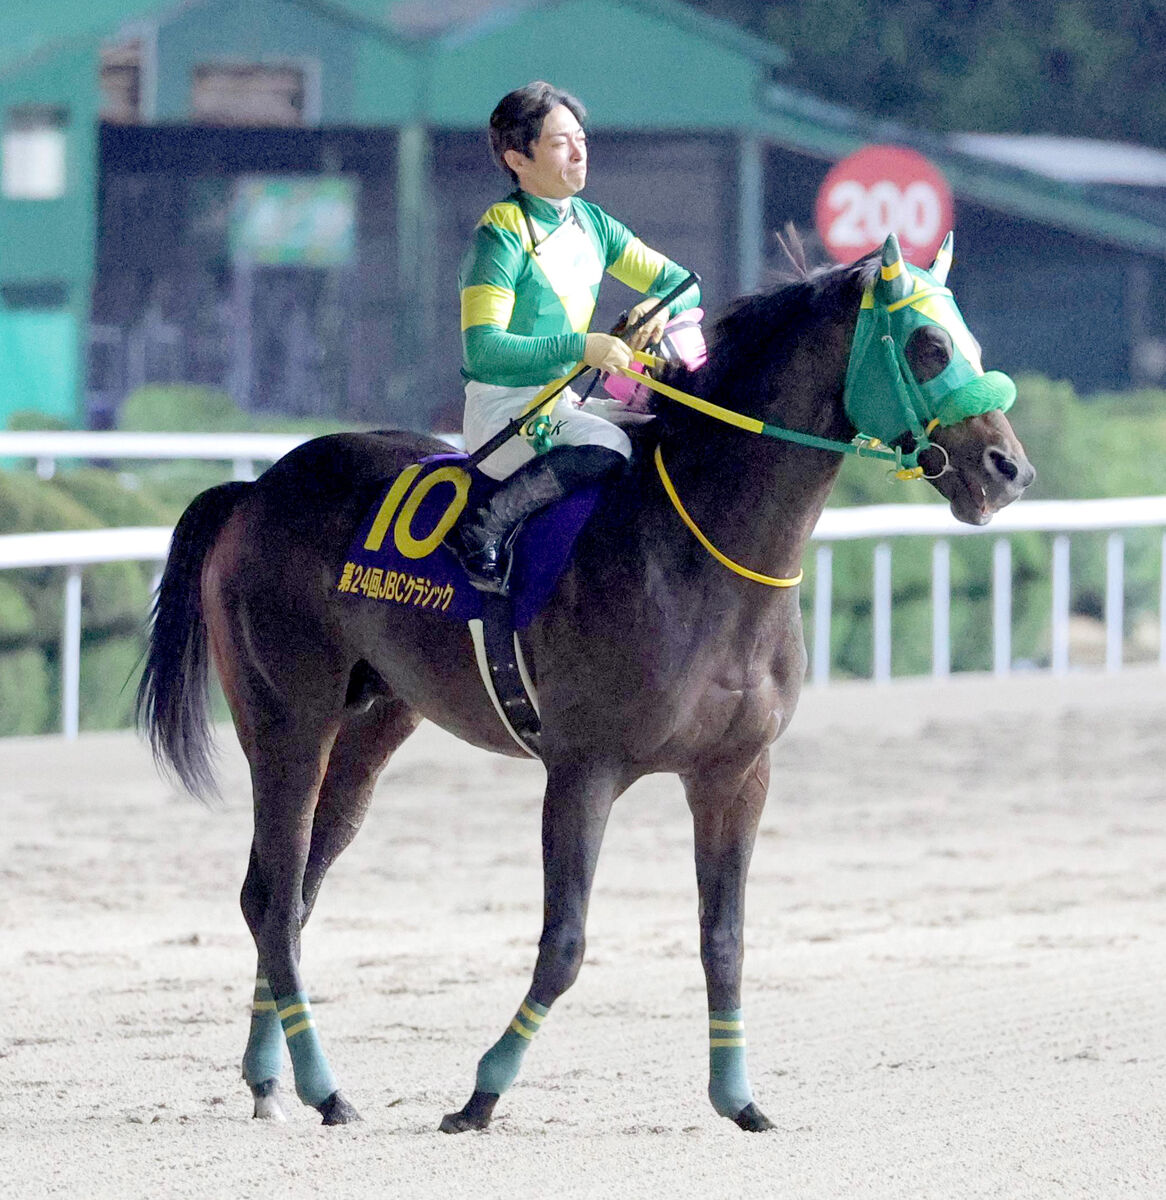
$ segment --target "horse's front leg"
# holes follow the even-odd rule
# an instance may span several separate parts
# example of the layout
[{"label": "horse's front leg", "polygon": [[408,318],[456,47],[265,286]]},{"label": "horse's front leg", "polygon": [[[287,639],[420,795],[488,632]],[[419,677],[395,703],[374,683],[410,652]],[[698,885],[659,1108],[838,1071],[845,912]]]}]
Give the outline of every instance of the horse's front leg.
[{"label": "horse's front leg", "polygon": [[700,907],[701,955],[706,978],[710,1023],[710,1063],[709,1096],[715,1110],[749,1132],[765,1131],[774,1127],[754,1103],[747,1073],[741,990],[746,877],[769,782],[769,759],[767,747],[744,776],[726,780],[721,773],[691,776],[683,780],[694,821],[695,854]]},{"label": "horse's front leg", "polygon": [[584,956],[586,914],[600,846],[617,789],[614,772],[573,758],[556,764],[549,763],[543,814],[544,922],[531,987],[506,1031],[479,1061],[473,1094],[462,1109],[443,1118],[440,1129],[448,1134],[487,1127],[499,1096],[515,1081],[524,1055],[554,1001],[575,982]]}]

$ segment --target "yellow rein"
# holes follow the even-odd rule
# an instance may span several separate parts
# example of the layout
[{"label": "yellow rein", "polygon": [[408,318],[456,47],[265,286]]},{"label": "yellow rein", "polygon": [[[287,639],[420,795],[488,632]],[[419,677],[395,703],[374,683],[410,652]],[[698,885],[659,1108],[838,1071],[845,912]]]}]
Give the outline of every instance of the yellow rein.
[{"label": "yellow rein", "polygon": [[[754,582],[777,588],[793,588],[803,581],[804,571],[791,578],[772,577],[754,571],[735,562],[715,547],[685,509],[664,465],[658,444],[654,453],[654,460],[665,492],[682,520],[709,554],[731,571]],[[764,424],[760,420],[740,414],[678,390],[647,375],[621,368],[620,373],[635,381],[698,410],[707,415],[751,432],[761,432]],[[557,390],[569,376],[546,385],[524,409],[524,415],[533,413],[545,405],[548,409],[558,398]],[[634,352],[635,359],[647,367],[660,367],[664,362],[655,356],[642,352]]]},{"label": "yellow rein", "polygon": [[663,463],[660,447],[657,443],[654,453],[654,461],[666,493],[681,518],[703,547],[719,562],[733,572],[754,582],[777,588],[791,588],[801,583],[804,574],[801,570],[793,578],[781,578],[768,576],[751,570],[733,561],[716,548],[697,525],[682,504]]}]

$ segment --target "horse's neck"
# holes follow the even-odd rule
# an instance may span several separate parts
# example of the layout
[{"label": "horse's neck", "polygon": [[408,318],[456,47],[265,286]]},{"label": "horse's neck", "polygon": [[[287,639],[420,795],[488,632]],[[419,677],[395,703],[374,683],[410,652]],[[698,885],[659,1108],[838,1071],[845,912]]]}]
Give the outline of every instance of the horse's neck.
[{"label": "horse's neck", "polygon": [[[762,574],[786,579],[800,571],[805,548],[841,468],[842,455],[813,449],[723,425],[700,424],[684,436],[663,438],[660,452],[681,503],[712,544],[736,563]],[[837,422],[829,404],[809,398],[783,416],[786,426],[825,436],[838,436]],[[730,408],[740,408],[729,396],[719,396],[716,402]],[[709,569],[721,572],[728,570],[708,555]],[[678,536],[691,539],[693,535],[681,526]],[[672,507],[658,484],[662,504]]]}]

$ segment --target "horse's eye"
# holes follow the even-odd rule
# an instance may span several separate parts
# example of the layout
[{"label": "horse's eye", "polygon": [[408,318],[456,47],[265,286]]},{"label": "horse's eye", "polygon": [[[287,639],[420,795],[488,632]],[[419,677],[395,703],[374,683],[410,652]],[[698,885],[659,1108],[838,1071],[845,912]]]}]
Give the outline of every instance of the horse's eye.
[{"label": "horse's eye", "polygon": [[952,339],[945,329],[936,325],[925,325],[915,331],[909,339],[905,351],[907,361],[918,383],[926,383],[942,372],[952,359]]}]

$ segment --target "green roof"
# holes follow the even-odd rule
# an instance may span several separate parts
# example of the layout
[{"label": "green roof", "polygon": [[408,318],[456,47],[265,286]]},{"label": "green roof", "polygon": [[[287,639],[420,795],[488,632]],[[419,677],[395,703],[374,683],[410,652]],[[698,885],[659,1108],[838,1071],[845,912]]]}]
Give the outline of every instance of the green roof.
[{"label": "green roof", "polygon": [[[1083,188],[958,151],[936,135],[865,115],[772,82],[774,70],[788,61],[784,50],[677,0],[291,0],[281,0],[399,49],[431,70],[418,118],[438,127],[477,127],[499,94],[539,73],[587,96],[596,126],[608,128],[703,129],[751,132],[811,155],[834,161],[870,142],[894,142],[919,149],[941,167],[958,196],[989,208],[1142,252],[1166,257],[1166,225]],[[0,77],[118,33],[135,22],[158,22],[215,0],[10,0],[0,3]],[[371,79],[387,68],[375,54],[359,69]],[[581,39],[580,28],[595,34]]]}]

